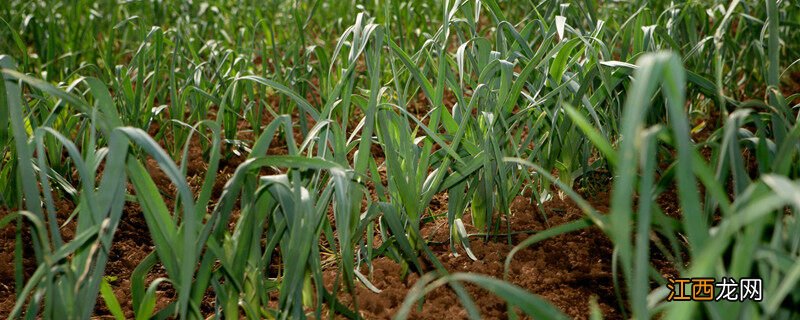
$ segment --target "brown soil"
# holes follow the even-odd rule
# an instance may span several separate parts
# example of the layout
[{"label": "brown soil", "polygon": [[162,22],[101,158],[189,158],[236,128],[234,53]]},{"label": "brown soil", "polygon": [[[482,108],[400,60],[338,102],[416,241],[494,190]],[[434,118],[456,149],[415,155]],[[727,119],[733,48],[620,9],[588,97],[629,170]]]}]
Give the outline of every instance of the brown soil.
[{"label": "brown soil", "polygon": [[[595,295],[606,318],[620,318],[619,304],[615,298],[610,270],[612,245],[602,232],[593,227],[544,241],[519,252],[512,261],[509,281],[545,298],[570,316],[580,318],[588,316],[588,300]],[[114,242],[105,274],[117,279],[111,284],[127,318],[134,316],[130,299],[131,273],[136,267],[154,248],[151,240],[145,231],[147,227],[140,208],[135,203],[127,203]],[[430,247],[450,272],[476,272],[499,278],[503,278],[503,264],[507,254],[513,247],[504,236],[485,241],[484,237],[471,237],[471,249],[479,260],[474,262],[462,251],[457,257],[450,252],[446,219],[441,218],[423,225],[423,236],[437,244]],[[367,270],[363,270],[383,292],[376,295],[359,284],[357,291],[360,308],[364,318],[389,318],[395,313],[417,278],[413,274],[403,280],[398,264],[383,256],[375,261],[372,274]],[[0,314],[8,314],[14,304],[14,280],[13,263],[15,230],[9,226],[1,233],[0,257],[9,262],[0,266]],[[466,314],[455,295],[449,288],[439,288],[428,296],[421,311],[414,311],[413,318],[432,318]],[[511,205],[511,224],[514,231],[540,231],[547,228],[540,214],[527,197],[518,197]],[[502,300],[473,285],[465,286],[477,303],[484,318],[506,318],[506,307]],[[572,202],[555,199],[544,205],[550,227],[584,217]],[[190,183],[194,189],[202,182],[201,176],[205,170],[199,147],[193,144],[189,151],[192,158],[187,167]],[[161,188],[168,206],[173,206],[170,199],[174,194],[174,187],[150,159],[146,164],[154,180]],[[175,300],[175,291],[165,284],[160,288],[157,310]],[[225,182],[242,159],[230,159],[221,164],[220,181]],[[440,214],[446,212],[447,195],[432,200],[431,212]],[[63,222],[74,208],[71,202],[63,200],[59,202],[59,222]],[[110,315],[103,300],[98,297],[96,315],[102,317]],[[157,265],[147,278],[147,282],[166,275],[164,269]],[[30,275],[36,266],[31,252],[25,258],[26,274]],[[598,195],[593,202],[602,212],[606,207],[607,195]],[[332,287],[336,270],[325,271],[327,286]],[[511,243],[516,244],[528,237],[525,232],[511,237]],[[210,295],[203,307],[204,311],[210,312],[213,299]],[[470,216],[463,217],[470,233],[478,232],[469,226]],[[30,249],[30,237],[24,234],[23,243]],[[219,195],[223,182],[215,186],[215,196]],[[339,294],[345,303],[352,300],[344,294]],[[72,237],[69,230],[64,230],[66,240]]]},{"label": "brown soil", "polygon": [[[13,222],[0,231],[0,273],[0,315],[6,315],[10,313],[14,307],[15,303],[15,248],[17,229]],[[33,274],[37,267],[35,256],[33,250],[31,234],[30,230],[27,226],[27,221],[23,220],[25,227],[20,232],[23,245],[23,268],[22,272],[26,280]],[[55,204],[56,208],[56,218],[57,222],[60,226],[64,224],[71,214],[75,207],[70,201],[64,200],[56,200]],[[74,225],[69,224],[60,229],[62,239],[66,242],[70,241],[74,236]],[[4,217],[11,212],[16,211],[6,208],[0,207],[0,218]]]},{"label": "brown soil", "polygon": [[[618,303],[615,298],[610,267],[613,245],[599,229],[591,228],[548,239],[516,253],[510,267],[509,281],[547,300],[570,316],[577,318],[588,318],[590,297],[596,297],[605,317],[609,319],[621,318]],[[423,227],[422,234],[440,244],[430,247],[449,272],[466,272],[479,273],[503,279],[504,261],[514,245],[509,245],[507,236],[501,236],[487,241],[482,237],[472,237],[470,242],[472,251],[479,260],[473,261],[462,250],[457,257],[449,250],[447,222],[444,218]],[[373,262],[372,282],[383,292],[376,294],[360,285],[357,289],[357,297],[362,315],[368,319],[390,319],[398,310],[410,289],[417,280],[417,275],[411,275],[406,279],[402,279],[399,265],[388,258],[382,257]],[[415,308],[410,318],[429,319],[466,318],[466,313],[454,292],[448,287],[441,287],[429,294],[424,302],[421,310]],[[519,196],[511,205],[511,221],[512,231],[541,231],[547,229],[542,217],[528,198]],[[507,319],[507,308],[502,299],[474,285],[466,283],[465,287],[477,304],[484,319]],[[553,199],[544,206],[551,227],[584,217],[583,213],[571,202]],[[517,244],[527,238],[530,234],[520,233],[511,236],[511,243]],[[335,271],[328,271],[326,277],[330,283],[335,275]],[[606,207],[603,203],[597,203],[599,210]],[[342,301],[351,301],[351,297],[343,296]],[[477,231],[468,226],[468,232],[473,233]],[[463,220],[470,221],[468,214]]]},{"label": "brown soil", "polygon": [[[603,233],[594,227],[543,241],[517,253],[511,265],[510,282],[544,298],[572,317],[587,318],[589,298],[596,297],[605,317],[611,319],[621,318],[619,303],[615,297],[610,266],[613,246]],[[133,317],[130,292],[132,270],[155,248],[146,232],[147,226],[138,204],[127,203],[114,242],[105,274],[117,278],[111,285],[127,317]],[[506,236],[496,237],[487,241],[482,237],[471,237],[471,247],[478,260],[473,262],[462,250],[458,256],[450,252],[446,219],[439,218],[424,225],[422,231],[425,238],[433,241],[432,250],[450,272],[476,272],[503,279],[503,262],[513,247]],[[412,274],[403,280],[399,265],[385,256],[374,261],[373,271],[363,270],[383,292],[377,295],[359,284],[357,290],[360,311],[365,318],[389,318],[397,311],[418,276]],[[0,266],[0,314],[7,314],[14,305],[13,266],[15,228],[9,226],[1,233],[0,257],[9,263]],[[448,288],[442,286],[427,297],[422,309],[413,311],[412,317],[428,319],[467,315],[454,293]],[[533,232],[545,230],[548,226],[529,198],[520,196],[511,205],[511,230]],[[507,318],[507,310],[503,300],[473,285],[464,286],[476,302],[483,317],[490,319]],[[571,202],[554,199],[542,206],[548,217],[549,226],[554,226],[582,218],[582,212]],[[193,141],[190,151],[191,160],[187,166],[190,185],[194,189],[199,187],[206,168],[199,145]],[[173,206],[174,187],[150,159],[146,164],[154,181],[160,186],[169,208]],[[238,157],[222,161],[219,180],[214,189],[216,199],[224,184],[242,160]],[[163,285],[159,290],[157,309],[164,307],[176,298],[174,290],[168,285]],[[447,199],[445,195],[432,200],[430,211],[439,214],[446,212]],[[60,223],[70,214],[74,207],[71,202],[61,200],[59,215]],[[607,194],[594,196],[593,205],[603,212],[607,207]],[[159,265],[146,278],[148,283],[167,274]],[[99,297],[95,316],[102,317],[111,315]],[[336,275],[334,267],[325,272],[326,286],[331,289]],[[25,258],[26,274],[30,275],[35,267],[31,252]],[[528,237],[529,233],[514,234],[510,239],[514,245]],[[201,309],[210,312],[213,298],[210,294]],[[285,145],[271,148],[270,153],[285,153]],[[478,232],[469,225],[470,216],[466,215],[464,220],[470,233]],[[344,293],[339,293],[343,302],[349,303],[353,300]],[[24,234],[23,243],[30,249],[30,237]],[[70,231],[64,230],[65,237],[71,237]],[[505,230],[505,222],[501,221],[501,230]],[[374,153],[383,153],[377,147]]]},{"label": "brown soil", "polygon": [[[14,306],[15,300],[15,249],[16,229],[13,224],[10,224],[0,232],[0,261],[5,262],[0,265],[0,314],[5,315],[10,313]],[[35,260],[30,253],[26,253],[23,261],[25,277],[30,276],[33,272],[35,268]],[[8,214],[10,210],[0,207],[0,217],[4,217]],[[30,239],[30,235],[23,231],[23,239],[26,238]]]},{"label": "brown soil", "polygon": [[[611,269],[612,244],[598,228],[590,228],[543,241],[517,253],[512,263],[508,281],[542,297],[572,317],[584,318],[588,316],[590,299],[595,296],[606,319],[621,319],[620,304],[615,297]],[[545,223],[540,213],[527,197],[519,196],[510,206],[512,231],[524,231],[511,237],[495,237],[487,241],[482,237],[470,237],[471,249],[479,260],[473,261],[460,249],[458,257],[449,251],[447,219],[439,218],[423,225],[423,235],[434,243],[430,248],[450,272],[475,272],[503,279],[503,263],[511,249],[534,232],[582,218],[583,214],[573,203],[555,198],[542,207],[549,220]],[[115,278],[112,286],[127,318],[133,318],[132,302],[130,297],[131,274],[141,261],[154,250],[141,209],[134,203],[127,203],[116,234],[105,274]],[[389,318],[397,311],[417,277],[413,274],[403,278],[398,264],[386,257],[375,259],[371,274],[367,269],[362,270],[383,293],[375,294],[358,284],[357,297],[362,315],[366,318]],[[10,226],[0,231],[0,259],[7,262],[0,265],[0,315],[8,314],[14,306],[14,228]],[[425,319],[463,317],[467,314],[450,288],[443,287],[436,290],[427,297],[421,310],[414,310],[411,317]],[[507,307],[501,299],[468,283],[465,287],[476,302],[483,317],[489,319],[507,318]],[[199,143],[199,138],[196,134],[191,142],[187,167],[187,183],[197,193],[207,169],[206,157]],[[151,159],[144,162],[154,181],[160,188],[168,207],[172,208],[176,189]],[[217,199],[225,183],[229,180],[237,166],[244,160],[244,156],[222,158],[212,199]],[[174,289],[165,284],[159,287],[157,310],[166,306],[176,298]],[[35,268],[29,235],[23,231],[23,243],[26,248],[25,272],[28,277]],[[430,212],[441,214],[447,211],[447,195],[441,195],[432,200]],[[59,222],[63,223],[75,207],[71,202],[62,199],[59,203]],[[592,203],[599,211],[607,211],[608,194],[593,195]],[[253,137],[249,124],[242,122],[237,138],[252,143]],[[287,154],[285,141],[274,141],[267,154]],[[331,290],[336,277],[335,264],[325,271],[326,286]],[[147,275],[147,284],[159,277],[166,277],[165,270],[158,265]],[[106,317],[110,315],[102,298],[98,298],[95,316]],[[211,314],[214,294],[209,289],[209,294],[201,307],[202,311]],[[372,151],[379,164],[383,161],[383,151],[376,145]],[[656,266],[665,273],[672,273],[667,262],[659,260]],[[352,303],[352,298],[341,292],[340,299],[347,304]],[[463,218],[470,233],[478,232],[469,225],[469,214]],[[72,238],[69,223],[63,232],[66,239]],[[154,136],[162,129],[155,125],[148,130]],[[420,117],[425,114],[420,108],[409,110]],[[172,140],[171,133],[165,132],[162,143]],[[296,143],[300,143],[303,137],[295,130],[294,135]],[[381,167],[381,179],[385,183],[385,168]],[[11,211],[0,209],[0,218]],[[506,221],[501,221],[501,230],[505,230]],[[374,188],[370,188],[371,196],[375,199]],[[451,93],[448,97],[449,104],[454,100]],[[264,119],[265,124],[272,119]]]}]

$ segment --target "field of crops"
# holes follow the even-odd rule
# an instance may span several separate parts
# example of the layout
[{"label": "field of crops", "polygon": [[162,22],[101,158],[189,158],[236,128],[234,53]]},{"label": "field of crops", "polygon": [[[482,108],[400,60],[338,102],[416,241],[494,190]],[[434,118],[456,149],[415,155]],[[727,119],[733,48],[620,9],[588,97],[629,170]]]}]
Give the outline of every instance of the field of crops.
[{"label": "field of crops", "polygon": [[[384,319],[521,318],[800,319],[800,2],[792,0],[583,0],[567,1],[521,0],[230,1],[212,0],[2,0],[0,4],[0,200],[0,318],[55,319]],[[737,296],[724,295],[728,281],[742,282]],[[702,291],[700,278],[711,279],[711,292]]]}]

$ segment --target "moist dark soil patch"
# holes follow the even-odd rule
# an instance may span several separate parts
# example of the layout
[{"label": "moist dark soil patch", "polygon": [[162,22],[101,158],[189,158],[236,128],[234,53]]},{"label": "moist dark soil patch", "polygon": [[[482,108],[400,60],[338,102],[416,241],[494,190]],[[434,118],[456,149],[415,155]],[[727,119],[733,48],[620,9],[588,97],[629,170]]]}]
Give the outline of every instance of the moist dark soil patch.
[{"label": "moist dark soil patch", "polygon": [[[0,229],[0,315],[7,315],[12,311],[16,302],[15,275],[15,250],[17,229],[15,223],[12,222],[3,229]],[[75,227],[74,223],[66,223],[75,208],[74,204],[71,201],[63,199],[57,199],[54,204],[56,211],[56,221],[59,226],[64,226],[59,229],[62,238],[64,242],[68,242],[75,237]],[[20,232],[23,250],[22,262],[23,266],[22,272],[26,280],[32,275],[38,266],[33,249],[31,232],[28,221],[23,219],[24,228]],[[17,210],[0,207],[0,219]]]},{"label": "moist dark soil patch", "polygon": [[[0,230],[0,262],[0,293],[0,314],[5,315],[9,314],[13,308],[15,303],[15,267],[14,263],[15,259],[16,228],[13,224],[9,224],[6,228]],[[26,276],[30,276],[35,269],[36,263],[31,252],[23,257],[23,272]],[[0,217],[4,217],[12,211],[0,206]],[[23,232],[23,242],[26,237],[30,242],[30,237],[29,232]]]}]

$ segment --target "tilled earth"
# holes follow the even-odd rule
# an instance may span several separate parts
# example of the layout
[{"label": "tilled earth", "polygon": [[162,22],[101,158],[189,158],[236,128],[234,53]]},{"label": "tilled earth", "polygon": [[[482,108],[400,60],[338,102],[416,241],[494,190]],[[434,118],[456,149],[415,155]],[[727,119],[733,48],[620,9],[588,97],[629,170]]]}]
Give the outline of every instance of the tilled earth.
[{"label": "tilled earth", "polygon": [[[508,281],[542,297],[573,318],[588,319],[590,299],[596,299],[605,319],[621,319],[620,304],[615,295],[611,267],[613,244],[598,228],[592,227],[544,240],[518,252],[511,263]],[[484,241],[483,237],[473,237],[470,243],[472,251],[479,260],[473,261],[461,250],[458,255],[453,254],[446,242],[448,235],[445,221],[437,221],[424,227],[422,232],[436,242],[445,244],[431,246],[437,257],[445,265],[449,272],[463,272],[478,273],[502,279],[504,275],[504,262],[511,249],[530,235],[525,233],[516,233],[512,236],[510,245],[506,236],[495,237],[490,241]],[[374,285],[383,291],[378,294],[359,284],[356,295],[361,313],[366,319],[389,319],[398,311],[407,294],[418,278],[414,273],[403,279],[400,265],[390,259],[383,257],[373,262],[373,272],[370,278]],[[439,287],[425,297],[421,308],[414,307],[410,318],[416,319],[435,319],[466,318],[467,314],[454,292],[448,287]],[[548,228],[539,212],[527,197],[517,197],[510,208],[512,213],[511,221],[512,231],[541,231]],[[479,308],[483,319],[508,319],[507,307],[503,300],[475,285],[465,284],[466,288]],[[572,202],[555,199],[546,203],[542,208],[548,216],[547,221],[551,227],[583,218],[583,213]],[[598,194],[593,204],[600,211],[607,209],[607,194]],[[665,261],[653,261],[665,275],[676,273]],[[352,298],[342,293],[341,300],[352,305]],[[326,277],[328,283],[335,275],[335,271],[327,271]],[[469,222],[469,215],[463,219]],[[370,271],[365,267],[364,272]]]},{"label": "tilled earth", "polygon": [[[518,252],[511,263],[508,281],[544,298],[571,317],[588,318],[590,299],[596,299],[605,318],[611,319],[622,318],[620,305],[627,303],[616,298],[611,270],[612,244],[600,229],[592,227],[545,240]],[[481,236],[470,237],[471,249],[479,260],[473,262],[460,247],[457,256],[449,248],[447,223],[444,217],[425,223],[422,227],[423,235],[432,243],[431,247],[437,258],[451,272],[466,272],[479,273],[502,279],[504,260],[513,247],[534,233],[584,217],[583,213],[571,202],[555,198],[539,208],[547,215],[547,222],[528,196],[520,196],[515,199],[510,207],[512,236],[495,236],[488,240]],[[136,266],[154,250],[141,209],[134,203],[127,203],[115,237],[106,272],[127,318],[134,317],[130,296],[131,275]],[[361,315],[368,319],[387,319],[395,314],[418,277],[416,274],[403,275],[399,264],[385,257],[374,260],[372,272],[365,267],[362,271],[383,293],[376,294],[357,283],[356,295]],[[14,247],[16,232],[12,224],[0,231],[0,315],[7,315],[15,304],[14,273]],[[455,294],[446,286],[435,290],[425,298],[422,309],[413,308],[412,318],[432,319],[463,318],[466,314]],[[507,308],[503,300],[473,285],[465,284],[466,288],[478,306],[483,317],[489,319],[507,319]],[[202,149],[196,141],[192,141],[187,168],[189,186],[195,188],[200,187],[207,167],[203,160]],[[173,205],[168,195],[175,195],[175,188],[151,159],[145,163],[154,181],[161,189],[169,208]],[[242,161],[243,157],[223,158],[212,198],[218,198],[224,184]],[[24,231],[21,238],[25,248],[24,271],[26,278],[32,274],[35,268],[29,232]],[[159,287],[157,309],[164,307],[176,298],[174,290],[166,283]],[[585,195],[599,212],[607,211],[609,195],[601,193]],[[58,223],[64,223],[75,208],[71,201],[59,200]],[[447,212],[446,195],[434,197],[429,212],[439,215]],[[654,265],[664,274],[675,274],[674,269],[665,260],[654,257]],[[334,265],[324,272],[326,285],[330,291],[336,279],[336,269]],[[102,318],[110,315],[103,300],[98,298],[95,315]],[[210,289],[201,309],[211,315],[213,308],[213,294]],[[147,282],[167,275],[158,264],[147,276]],[[67,241],[74,236],[74,223],[66,223],[61,233]],[[286,154],[285,143],[274,143],[268,154]],[[340,291],[339,298],[346,304],[352,306],[352,297]],[[468,213],[463,219],[470,233],[479,232],[469,225],[470,218]],[[383,154],[378,147],[373,153],[376,159],[383,159]],[[506,220],[499,221],[501,233],[506,231]],[[0,218],[11,210],[0,208]],[[252,134],[244,133],[245,139],[252,140]],[[296,141],[302,141],[301,136],[295,136]],[[152,135],[159,128],[151,128]]]}]

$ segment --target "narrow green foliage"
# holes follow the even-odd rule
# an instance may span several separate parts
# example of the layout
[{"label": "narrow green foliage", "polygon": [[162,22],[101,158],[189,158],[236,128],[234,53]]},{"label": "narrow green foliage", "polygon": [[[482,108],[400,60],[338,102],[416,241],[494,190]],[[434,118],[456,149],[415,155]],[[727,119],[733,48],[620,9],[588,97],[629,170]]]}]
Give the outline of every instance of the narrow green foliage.
[{"label": "narrow green foliage", "polygon": [[[800,183],[797,75],[800,58],[800,6],[794,1],[715,0],[709,1],[507,1],[485,0],[246,2],[29,1],[9,0],[0,10],[0,75],[0,211],[0,228],[13,226],[14,288],[1,292],[15,295],[8,318],[85,319],[98,316],[98,295],[113,318],[246,319],[362,318],[364,288],[380,295],[387,291],[377,269],[396,262],[402,279],[415,279],[403,304],[391,308],[403,320],[436,288],[449,285],[468,318],[481,318],[482,299],[469,295],[464,283],[479,287],[507,302],[506,317],[567,318],[549,302],[509,282],[516,259],[548,242],[596,227],[613,244],[610,271],[615,297],[589,297],[586,315],[601,320],[607,304],[616,307],[614,316],[675,319],[796,318],[800,284]],[[668,302],[664,265],[683,277],[762,278],[763,301]],[[477,241],[501,241],[507,244],[503,279],[446,269],[442,253],[482,260]],[[117,296],[120,279],[105,268],[119,259],[115,245],[120,238],[153,245],[131,273],[129,296]],[[554,202],[582,212],[555,218]],[[529,219],[542,230],[520,230],[519,219]],[[144,230],[131,223],[136,214],[145,220]],[[175,296],[163,295],[164,286],[174,290]]]}]

